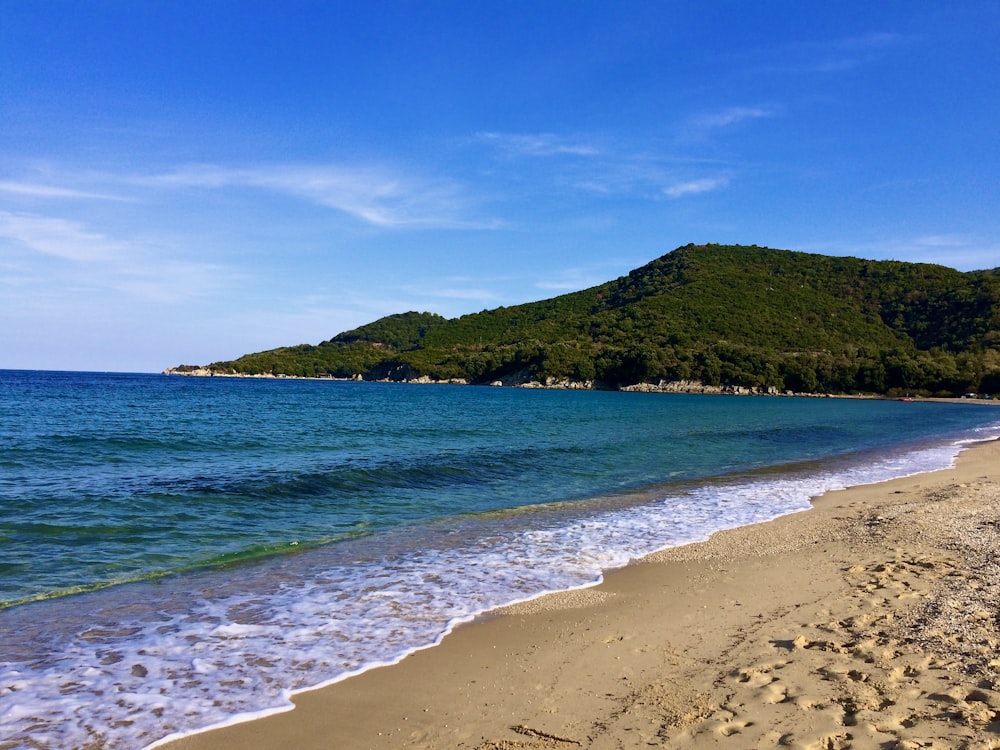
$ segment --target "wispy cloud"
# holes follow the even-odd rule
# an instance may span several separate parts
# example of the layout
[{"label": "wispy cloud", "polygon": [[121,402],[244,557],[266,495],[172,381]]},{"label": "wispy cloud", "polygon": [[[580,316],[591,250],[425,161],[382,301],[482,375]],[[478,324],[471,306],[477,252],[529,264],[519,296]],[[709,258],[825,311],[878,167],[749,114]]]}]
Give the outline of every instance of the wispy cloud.
[{"label": "wispy cloud", "polygon": [[424,176],[388,166],[369,165],[318,164],[223,165],[208,163],[182,166],[154,174],[86,173],[63,172],[58,182],[48,180],[50,170],[46,169],[43,179],[0,180],[0,194],[28,200],[67,200],[98,200],[157,203],[159,199],[148,191],[218,190],[253,189],[284,195],[343,212],[371,225],[388,228],[491,229],[501,226],[501,221],[476,215],[478,206],[468,185],[455,178]]},{"label": "wispy cloud", "polygon": [[794,43],[786,46],[780,50],[781,61],[764,66],[765,70],[782,72],[815,73],[835,73],[850,70],[875,62],[896,49],[914,40],[910,37],[896,33],[875,31],[864,34],[828,40]]},{"label": "wispy cloud", "polygon": [[816,57],[811,68],[818,72],[834,72],[852,69],[880,58],[889,51],[903,43],[907,38],[899,34],[883,32],[872,32],[867,34],[839,39],[813,45],[804,45],[805,52],[817,52]]},{"label": "wispy cloud", "polygon": [[26,182],[0,181],[0,192],[21,197],[56,199],[82,199],[95,200],[126,201],[130,199],[124,197],[105,193],[101,193],[57,186]]},{"label": "wispy cloud", "polygon": [[939,235],[928,235],[915,238],[912,243],[922,247],[935,248],[947,248],[962,247],[968,244],[968,240],[960,235],[952,234],[943,234]]},{"label": "wispy cloud", "polygon": [[604,196],[631,194],[654,193],[670,179],[670,170],[659,157],[646,154],[632,154],[628,153],[616,154],[609,153],[605,157],[567,168],[561,172],[555,171],[554,175],[567,185],[582,190]]},{"label": "wispy cloud", "polygon": [[124,249],[124,245],[98,232],[94,232],[78,222],[61,218],[4,212],[0,212],[0,237],[11,239],[34,251],[76,262],[106,261],[112,258]]},{"label": "wispy cloud", "polygon": [[596,278],[588,280],[576,280],[568,278],[553,278],[551,279],[544,279],[535,283],[535,287],[541,290],[559,293],[577,291],[598,285],[604,281]]},{"label": "wispy cloud", "polygon": [[712,178],[703,178],[679,182],[664,188],[663,192],[668,196],[672,198],[677,198],[689,195],[699,194],[713,191],[726,187],[729,183],[729,178],[723,177],[714,177]]},{"label": "wispy cloud", "polygon": [[481,141],[506,152],[520,155],[541,157],[558,156],[576,156],[587,157],[599,155],[602,151],[591,143],[548,133],[524,134],[491,132],[479,132],[476,137]]},{"label": "wispy cloud", "polygon": [[715,112],[700,115],[693,118],[693,124],[700,129],[707,130],[728,127],[744,121],[771,117],[775,114],[771,109],[760,107],[732,107]]},{"label": "wispy cloud", "polygon": [[138,180],[146,185],[181,189],[192,188],[218,189],[245,187],[271,191],[299,198],[346,213],[372,225],[390,228],[425,228],[490,229],[499,226],[498,221],[470,218],[472,208],[467,189],[454,180],[415,177],[398,174],[386,169],[333,166],[281,165],[247,168],[233,168],[202,164]]},{"label": "wispy cloud", "polygon": [[119,269],[119,273],[109,279],[109,286],[124,295],[148,302],[171,304],[179,304],[194,298],[212,294],[219,288],[221,279],[225,279],[230,284],[239,276],[234,271],[217,264],[169,259],[147,258],[143,262],[133,263]]},{"label": "wispy cloud", "polygon": [[500,295],[492,291],[479,287],[453,287],[420,288],[410,288],[409,291],[415,294],[420,294],[423,298],[452,300],[467,300],[496,301],[500,299]]},{"label": "wispy cloud", "polygon": [[[661,200],[665,194],[675,198],[685,192],[694,192],[723,187],[730,178],[716,175],[726,170],[726,163],[715,160],[706,160],[648,151],[637,152],[607,153],[600,157],[575,164],[563,165],[561,169],[546,170],[545,177],[556,182],[560,188],[571,188],[609,199],[622,196],[651,201]],[[716,174],[711,177],[700,177],[707,172]]]},{"label": "wispy cloud", "polygon": [[609,258],[605,261],[591,264],[585,266],[565,268],[558,271],[547,278],[536,280],[533,285],[539,289],[549,292],[569,292],[583,290],[603,283],[621,274],[627,269],[635,267],[639,263],[635,259],[615,258]]},{"label": "wispy cloud", "polygon": [[411,304],[418,304],[413,301],[419,300],[419,305],[426,306],[433,306],[442,301],[480,301],[484,304],[498,303],[503,297],[495,291],[481,286],[485,280],[488,284],[488,279],[470,279],[468,284],[464,284],[461,279],[444,279],[445,284],[441,285],[434,280],[429,280],[425,283],[395,287],[395,291],[411,300]]},{"label": "wispy cloud", "polygon": [[781,109],[774,106],[730,106],[715,110],[696,113],[681,122],[679,126],[679,142],[688,144],[700,142],[723,135],[731,131],[735,131],[740,125],[776,117]]},{"label": "wispy cloud", "polygon": [[[687,155],[665,155],[655,143],[651,150],[646,143],[616,144],[609,139],[596,136],[566,135],[546,132],[532,134],[491,132],[477,132],[475,140],[511,157],[539,158],[531,185],[540,190],[576,190],[607,197],[631,195],[653,200],[661,197],[666,185],[676,178],[675,168],[681,163],[688,167],[697,160]],[[532,167],[531,162],[519,161],[512,176],[519,192],[526,188],[525,176]],[[733,120],[752,116],[747,109],[725,114]],[[496,168],[502,172],[506,160]]]},{"label": "wispy cloud", "polygon": [[154,302],[180,302],[214,288],[221,277],[233,278],[232,272],[223,275],[221,267],[208,263],[174,258],[166,251],[143,242],[117,239],[92,229],[78,221],[57,217],[0,212],[0,247],[6,241],[34,253],[69,262],[42,266],[31,260],[30,254],[17,263],[0,268],[4,281],[20,277],[24,291],[33,292],[29,287],[59,288],[67,295],[85,289],[92,293],[131,297]]}]

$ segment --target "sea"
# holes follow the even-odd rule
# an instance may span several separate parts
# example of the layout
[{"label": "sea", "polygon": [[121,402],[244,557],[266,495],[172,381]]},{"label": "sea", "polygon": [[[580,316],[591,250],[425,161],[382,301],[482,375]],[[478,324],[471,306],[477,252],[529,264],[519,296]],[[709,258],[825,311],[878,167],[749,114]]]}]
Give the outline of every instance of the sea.
[{"label": "sea", "polygon": [[0,748],[146,748],[211,727],[290,709],[294,693],[335,682],[438,643],[454,627],[498,606],[599,583],[603,574],[662,548],[703,540],[713,532],[808,509],[811,499],[826,491],[949,467],[966,445],[1000,437],[1000,409],[986,405],[816,398],[687,395],[383,383],[0,370]]}]

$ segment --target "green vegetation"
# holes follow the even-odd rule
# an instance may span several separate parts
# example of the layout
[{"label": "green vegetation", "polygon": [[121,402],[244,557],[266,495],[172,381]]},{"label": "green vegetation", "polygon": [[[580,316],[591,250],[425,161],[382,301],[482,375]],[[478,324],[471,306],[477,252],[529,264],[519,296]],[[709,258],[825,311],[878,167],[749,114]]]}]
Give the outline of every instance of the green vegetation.
[{"label": "green vegetation", "polygon": [[597,387],[616,388],[634,384],[679,381],[771,391],[937,395],[959,395],[969,392],[1000,393],[1000,269],[963,273],[943,266],[815,255],[753,246],[687,245],[601,286],[538,302],[486,311],[449,320],[435,314],[411,312],[389,316],[318,344],[281,348],[209,365],[214,372],[373,379],[462,379],[472,383],[590,381]]}]

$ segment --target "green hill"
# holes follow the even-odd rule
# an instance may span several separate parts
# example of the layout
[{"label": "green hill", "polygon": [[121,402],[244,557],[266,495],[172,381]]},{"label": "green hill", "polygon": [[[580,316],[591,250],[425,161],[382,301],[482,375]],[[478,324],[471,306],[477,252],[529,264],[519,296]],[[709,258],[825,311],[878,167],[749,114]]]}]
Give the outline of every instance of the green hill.
[{"label": "green hill", "polygon": [[908,393],[954,395],[970,391],[1000,393],[1000,269],[964,273],[942,266],[817,255],[751,246],[687,245],[617,279],[592,288],[546,300],[447,319],[434,314],[410,312],[386,317],[318,344],[281,348],[210,365],[212,372],[402,380],[462,380],[472,383],[584,383],[589,386],[615,388],[639,384],[683,381],[764,391]]}]

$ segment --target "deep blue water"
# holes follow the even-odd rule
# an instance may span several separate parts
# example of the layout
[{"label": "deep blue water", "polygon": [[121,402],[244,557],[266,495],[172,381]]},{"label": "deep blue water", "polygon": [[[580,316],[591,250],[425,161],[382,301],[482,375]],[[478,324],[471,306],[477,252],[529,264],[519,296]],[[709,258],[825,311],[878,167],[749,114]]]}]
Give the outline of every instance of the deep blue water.
[{"label": "deep blue water", "polygon": [[763,520],[807,507],[809,498],[828,489],[948,466],[963,442],[1000,435],[1000,409],[988,406],[826,399],[696,396],[335,382],[0,371],[0,670],[0,736],[51,748],[76,747],[100,737],[111,747],[139,748],[169,734],[187,732],[238,715],[287,707],[287,692],[334,680],[434,642],[455,623],[499,604],[597,581],[601,572],[656,549],[699,539],[720,528]]}]

